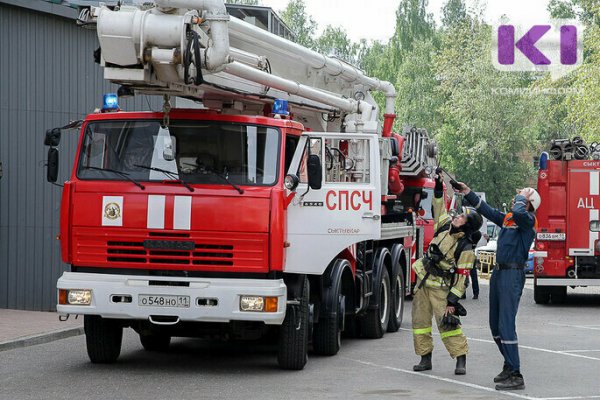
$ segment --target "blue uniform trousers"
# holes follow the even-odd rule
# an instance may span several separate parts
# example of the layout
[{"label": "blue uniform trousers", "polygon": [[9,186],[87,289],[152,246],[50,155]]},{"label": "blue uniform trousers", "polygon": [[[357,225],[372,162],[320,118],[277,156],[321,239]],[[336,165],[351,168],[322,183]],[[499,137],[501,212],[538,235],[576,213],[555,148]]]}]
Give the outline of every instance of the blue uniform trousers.
[{"label": "blue uniform trousers", "polygon": [[520,363],[518,349],[518,341],[516,331],[516,317],[520,300],[525,282],[525,273],[523,269],[507,269],[503,270],[495,269],[492,274],[490,282],[490,295],[489,322],[492,335],[499,349],[505,360],[505,364],[513,371],[520,371]]}]

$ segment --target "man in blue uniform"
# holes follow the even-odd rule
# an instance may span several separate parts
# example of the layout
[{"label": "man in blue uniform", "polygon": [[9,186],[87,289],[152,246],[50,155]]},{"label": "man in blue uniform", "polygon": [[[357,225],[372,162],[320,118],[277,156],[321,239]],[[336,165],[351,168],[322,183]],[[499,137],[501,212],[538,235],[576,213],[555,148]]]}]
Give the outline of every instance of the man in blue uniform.
[{"label": "man in blue uniform", "polygon": [[535,213],[541,202],[540,196],[534,188],[527,188],[520,190],[513,201],[512,210],[507,214],[492,208],[482,200],[464,183],[459,183],[461,187],[460,191],[471,204],[475,205],[475,209],[489,220],[501,227],[499,235],[496,256],[496,264],[490,282],[490,292],[489,323],[492,335],[504,359],[503,371],[494,378],[497,390],[517,390],[525,388],[524,380],[521,373],[516,330],[516,317],[520,300],[525,282],[525,275],[524,268],[527,262],[529,249],[535,237],[537,225]]}]

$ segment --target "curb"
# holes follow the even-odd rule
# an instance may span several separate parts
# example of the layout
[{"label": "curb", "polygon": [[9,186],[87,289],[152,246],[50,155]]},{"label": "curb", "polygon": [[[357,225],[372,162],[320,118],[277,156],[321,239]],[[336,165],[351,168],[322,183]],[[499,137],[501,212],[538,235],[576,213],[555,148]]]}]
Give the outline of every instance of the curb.
[{"label": "curb", "polygon": [[3,342],[0,342],[0,352],[18,348],[27,347],[46,343],[71,337],[81,335],[85,332],[83,327],[75,327],[77,328],[72,328],[34,335]]}]

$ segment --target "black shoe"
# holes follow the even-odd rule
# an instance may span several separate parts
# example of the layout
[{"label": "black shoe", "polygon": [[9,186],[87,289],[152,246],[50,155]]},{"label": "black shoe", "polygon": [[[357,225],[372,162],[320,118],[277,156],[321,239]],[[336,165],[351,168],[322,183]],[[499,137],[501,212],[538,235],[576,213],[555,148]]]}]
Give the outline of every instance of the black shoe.
[{"label": "black shoe", "polygon": [[521,390],[525,389],[525,386],[523,376],[519,373],[513,372],[507,379],[497,384],[495,387],[496,390]]},{"label": "black shoe", "polygon": [[455,370],[455,375],[465,375],[466,373],[466,355],[462,355],[457,357],[456,365]]},{"label": "black shoe", "polygon": [[509,367],[505,364],[504,363],[503,370],[495,377],[494,378],[494,382],[496,383],[501,382],[507,379],[511,376],[512,372]]},{"label": "black shoe", "polygon": [[432,368],[432,353],[430,353],[425,355],[421,356],[421,360],[419,364],[413,366],[413,370],[419,372],[429,370],[433,369]]},{"label": "black shoe", "polygon": [[478,294],[475,294],[473,297],[473,299],[478,299]]}]

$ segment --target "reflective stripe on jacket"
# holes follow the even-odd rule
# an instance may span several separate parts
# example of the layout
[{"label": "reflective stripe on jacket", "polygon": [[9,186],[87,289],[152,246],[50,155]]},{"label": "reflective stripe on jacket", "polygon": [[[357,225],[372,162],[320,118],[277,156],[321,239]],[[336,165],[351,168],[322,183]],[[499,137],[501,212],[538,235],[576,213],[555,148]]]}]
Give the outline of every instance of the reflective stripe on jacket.
[{"label": "reflective stripe on jacket", "polygon": [[[455,261],[454,254],[459,241],[464,236],[464,232],[451,233],[448,229],[434,237],[430,244],[436,244],[445,258],[437,265],[442,269],[447,271],[454,267],[458,269],[457,273],[454,278],[454,285],[450,291],[460,298],[465,293],[465,280],[474,264],[475,256],[472,249],[462,251],[458,260],[459,261]],[[436,231],[450,220],[450,217],[446,211],[443,197],[440,198],[434,197],[433,202],[434,230]],[[444,287],[448,288],[451,284],[450,279],[446,279],[430,274],[425,282],[425,286],[430,287]],[[412,267],[418,278],[417,287],[427,274],[421,258],[414,263]]]}]

